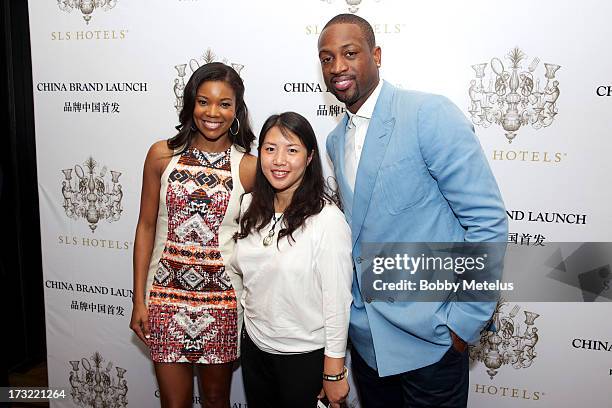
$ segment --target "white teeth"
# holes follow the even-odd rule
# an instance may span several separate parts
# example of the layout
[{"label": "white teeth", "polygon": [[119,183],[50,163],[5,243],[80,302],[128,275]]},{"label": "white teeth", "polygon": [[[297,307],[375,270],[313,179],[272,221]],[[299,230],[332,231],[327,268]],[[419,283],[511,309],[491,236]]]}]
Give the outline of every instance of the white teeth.
[{"label": "white teeth", "polygon": [[219,128],[221,125],[221,123],[217,122],[204,121],[204,124],[206,128],[214,130],[215,129]]},{"label": "white teeth", "polygon": [[348,89],[351,85],[351,80],[349,79],[345,79],[347,80],[343,80],[335,82],[334,87],[339,90],[344,90]]}]

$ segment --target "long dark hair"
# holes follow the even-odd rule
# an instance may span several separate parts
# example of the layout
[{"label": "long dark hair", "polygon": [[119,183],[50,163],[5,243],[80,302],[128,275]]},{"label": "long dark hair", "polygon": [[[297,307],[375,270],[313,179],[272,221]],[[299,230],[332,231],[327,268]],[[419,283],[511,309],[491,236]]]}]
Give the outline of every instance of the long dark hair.
[{"label": "long dark hair", "polygon": [[193,116],[197,91],[201,84],[207,81],[223,81],[230,85],[235,94],[236,100],[236,117],[239,121],[240,125],[237,134],[233,135],[230,130],[228,134],[230,141],[244,152],[249,152],[255,136],[250,126],[247,106],[244,101],[244,85],[242,80],[236,71],[231,67],[219,62],[214,62],[203,65],[193,72],[185,87],[183,94],[183,106],[179,116],[180,123],[177,127],[178,133],[167,142],[169,148],[173,150],[181,149],[181,153],[191,146],[193,138],[197,136],[198,132],[195,128]]},{"label": "long dark hair", "polygon": [[307,157],[312,154],[312,158],[305,171],[303,179],[293,195],[291,202],[285,210],[282,225],[278,235],[278,241],[287,235],[294,242],[292,234],[299,228],[303,226],[307,218],[319,213],[327,203],[333,202],[324,182],[321,160],[314,131],[307,119],[294,112],[286,112],[276,115],[272,115],[265,121],[259,136],[256,178],[252,194],[252,201],[240,220],[240,230],[235,236],[237,240],[247,237],[253,230],[260,231],[268,224],[275,212],[274,205],[275,190],[270,183],[264,176],[261,165],[261,150],[266,134],[275,126],[286,136],[289,131],[299,138],[307,150]]}]

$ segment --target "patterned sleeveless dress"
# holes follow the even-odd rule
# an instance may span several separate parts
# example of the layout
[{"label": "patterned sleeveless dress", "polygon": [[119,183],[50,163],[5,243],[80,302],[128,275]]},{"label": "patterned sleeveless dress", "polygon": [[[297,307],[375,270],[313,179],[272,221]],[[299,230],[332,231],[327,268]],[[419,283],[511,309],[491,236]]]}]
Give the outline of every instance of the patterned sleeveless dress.
[{"label": "patterned sleeveless dress", "polygon": [[229,262],[234,243],[232,237],[238,226],[236,220],[238,214],[240,197],[244,191],[239,179],[239,165],[243,155],[233,146],[224,152],[216,153],[203,152],[191,147],[180,155],[174,156],[162,175],[156,235],[147,281],[147,301],[151,336],[149,344],[152,360],[156,362],[185,362],[201,364],[212,364],[229,362],[237,359],[239,355],[239,332],[242,322],[242,314],[238,300],[242,290],[241,280],[225,266]]}]

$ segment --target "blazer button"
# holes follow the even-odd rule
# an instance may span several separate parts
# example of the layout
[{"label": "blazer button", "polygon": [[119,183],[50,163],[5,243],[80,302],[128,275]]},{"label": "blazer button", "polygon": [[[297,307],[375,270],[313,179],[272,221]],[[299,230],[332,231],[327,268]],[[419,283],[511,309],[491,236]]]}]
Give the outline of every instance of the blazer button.
[{"label": "blazer button", "polygon": [[395,302],[393,301],[395,301],[393,297],[389,297],[387,298],[388,302],[393,303]]},{"label": "blazer button", "polygon": [[356,261],[359,265],[360,264],[362,263],[363,259],[364,258],[358,257],[357,256]]},{"label": "blazer button", "polygon": [[365,301],[367,302],[365,303],[370,303],[372,302],[372,298],[368,296],[369,297],[366,297]]}]

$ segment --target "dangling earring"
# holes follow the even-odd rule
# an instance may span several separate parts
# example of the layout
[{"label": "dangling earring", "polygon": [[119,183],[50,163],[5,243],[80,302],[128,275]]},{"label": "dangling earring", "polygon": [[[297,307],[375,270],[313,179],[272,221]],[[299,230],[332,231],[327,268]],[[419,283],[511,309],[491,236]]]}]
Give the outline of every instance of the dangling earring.
[{"label": "dangling earring", "polygon": [[193,132],[197,132],[198,130],[193,123],[192,123],[190,127],[190,130]]},{"label": "dangling earring", "polygon": [[235,132],[233,131],[232,130],[233,122],[229,129],[230,133],[234,136],[236,136],[238,134],[240,127],[240,123],[238,118],[237,117],[233,118],[237,121],[237,128]]}]

